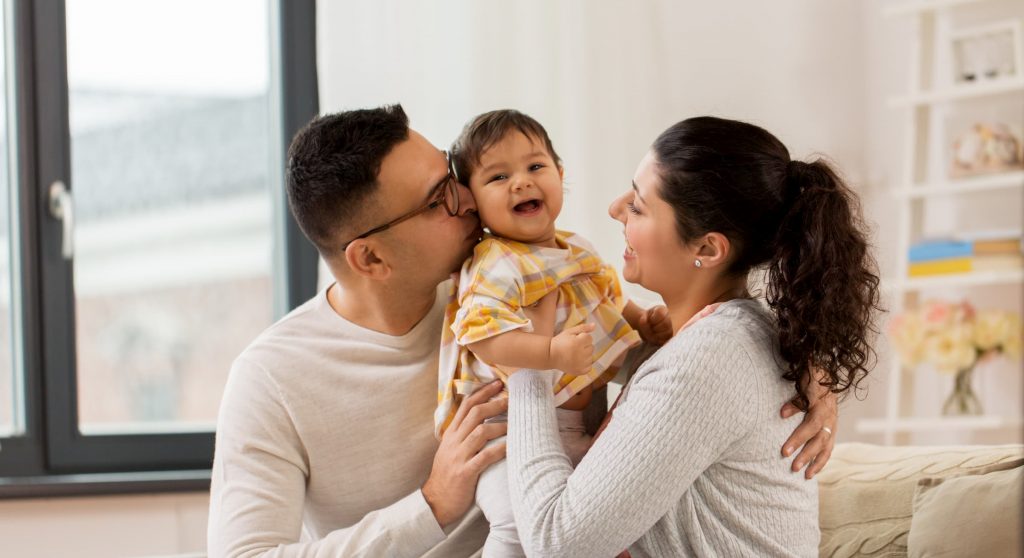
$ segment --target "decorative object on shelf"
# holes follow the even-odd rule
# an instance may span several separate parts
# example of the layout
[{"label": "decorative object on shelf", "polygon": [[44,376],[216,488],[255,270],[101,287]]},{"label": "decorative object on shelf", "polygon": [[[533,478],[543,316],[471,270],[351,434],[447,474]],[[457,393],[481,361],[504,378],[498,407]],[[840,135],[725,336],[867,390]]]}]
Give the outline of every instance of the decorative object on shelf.
[{"label": "decorative object on shelf", "polygon": [[904,365],[911,368],[927,362],[940,372],[954,375],[954,389],[943,405],[943,415],[978,415],[982,413],[981,403],[972,389],[971,382],[976,366],[1001,354],[1017,359],[1021,356],[1022,334],[1021,317],[1013,312],[998,310],[976,311],[972,305],[965,301],[954,303],[933,300],[927,302],[919,308],[895,317],[889,324],[888,331]]},{"label": "decorative object on shelf", "polygon": [[910,277],[924,277],[945,274],[979,272],[1006,272],[1024,269],[1024,256],[1020,231],[982,231],[984,232],[965,233],[956,238],[926,239],[913,244],[908,251],[908,273]]},{"label": "decorative object on shelf", "polygon": [[953,178],[1014,171],[1024,168],[1024,144],[1020,132],[1003,123],[977,123],[970,130],[955,139],[952,145],[950,174]]},{"label": "decorative object on shelf", "polygon": [[1021,29],[1018,21],[1007,21],[989,25],[959,30],[951,34],[951,42],[953,66],[953,83],[962,84],[1021,77]]}]

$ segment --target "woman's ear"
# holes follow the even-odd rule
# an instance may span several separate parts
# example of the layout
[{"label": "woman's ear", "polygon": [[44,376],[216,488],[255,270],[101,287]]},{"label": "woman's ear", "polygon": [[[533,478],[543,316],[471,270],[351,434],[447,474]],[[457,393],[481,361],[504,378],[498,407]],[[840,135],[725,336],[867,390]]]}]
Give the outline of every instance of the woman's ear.
[{"label": "woman's ear", "polygon": [[391,268],[381,253],[381,246],[371,239],[359,239],[350,243],[344,253],[345,260],[351,270],[358,275],[372,279],[383,280],[390,276]]},{"label": "woman's ear", "polygon": [[701,261],[702,267],[711,268],[727,264],[731,253],[731,244],[729,240],[725,235],[715,232],[711,232],[706,234],[702,239],[697,251],[697,258]]}]

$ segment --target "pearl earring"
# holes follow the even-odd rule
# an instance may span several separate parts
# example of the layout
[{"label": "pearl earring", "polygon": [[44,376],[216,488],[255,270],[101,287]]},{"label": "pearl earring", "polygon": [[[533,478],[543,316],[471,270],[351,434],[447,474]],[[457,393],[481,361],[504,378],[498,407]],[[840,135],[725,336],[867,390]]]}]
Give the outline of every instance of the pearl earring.
[{"label": "pearl earring", "polygon": [[695,267],[700,268],[703,266],[702,262],[700,259],[696,259],[694,263]]}]

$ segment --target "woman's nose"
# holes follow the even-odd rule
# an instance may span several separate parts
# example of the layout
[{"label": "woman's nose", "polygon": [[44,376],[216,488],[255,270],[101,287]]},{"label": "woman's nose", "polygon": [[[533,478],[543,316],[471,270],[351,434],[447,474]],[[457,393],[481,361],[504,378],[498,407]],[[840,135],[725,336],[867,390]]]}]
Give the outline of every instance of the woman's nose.
[{"label": "woman's nose", "polygon": [[609,216],[615,220],[625,223],[625,199],[628,194],[624,194],[613,200],[608,209]]}]

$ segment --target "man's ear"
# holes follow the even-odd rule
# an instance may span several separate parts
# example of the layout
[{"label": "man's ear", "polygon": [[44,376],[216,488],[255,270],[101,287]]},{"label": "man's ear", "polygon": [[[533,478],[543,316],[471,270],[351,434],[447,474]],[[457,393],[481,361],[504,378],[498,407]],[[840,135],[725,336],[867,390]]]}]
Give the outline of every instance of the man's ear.
[{"label": "man's ear", "polygon": [[382,247],[371,239],[358,239],[348,245],[344,253],[345,261],[353,272],[364,277],[377,280],[383,280],[390,276],[391,268],[382,254]]},{"label": "man's ear", "polygon": [[701,240],[697,252],[697,258],[701,260],[702,267],[707,268],[711,268],[728,263],[729,257],[731,253],[731,244],[728,238],[723,234],[715,232],[711,232],[706,234]]}]

